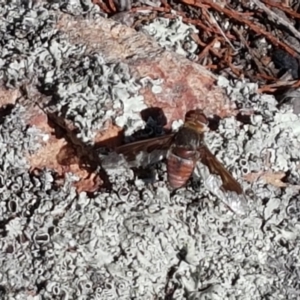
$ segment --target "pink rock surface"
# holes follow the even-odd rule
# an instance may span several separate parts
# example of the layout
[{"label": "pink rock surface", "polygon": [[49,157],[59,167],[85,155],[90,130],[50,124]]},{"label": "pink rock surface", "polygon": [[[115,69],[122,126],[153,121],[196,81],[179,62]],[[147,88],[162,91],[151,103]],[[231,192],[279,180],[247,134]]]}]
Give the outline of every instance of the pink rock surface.
[{"label": "pink rock surface", "polygon": [[198,64],[187,59],[177,54],[164,50],[150,37],[133,29],[104,18],[100,18],[96,20],[89,20],[75,19],[69,16],[63,15],[58,24],[59,29],[69,35],[70,40],[74,43],[84,43],[87,47],[86,51],[89,52],[95,51],[103,54],[106,60],[115,62],[118,61],[128,64],[132,73],[138,78],[149,77],[153,79],[159,79],[163,80],[161,93],[153,93],[150,88],[144,88],[141,92],[144,97],[145,104],[150,107],[160,107],[163,111],[167,118],[168,125],[175,119],[182,119],[187,111],[196,108],[203,108],[206,114],[216,114],[223,117],[235,114],[235,106],[229,100],[221,88],[215,85],[216,78],[213,74]]}]

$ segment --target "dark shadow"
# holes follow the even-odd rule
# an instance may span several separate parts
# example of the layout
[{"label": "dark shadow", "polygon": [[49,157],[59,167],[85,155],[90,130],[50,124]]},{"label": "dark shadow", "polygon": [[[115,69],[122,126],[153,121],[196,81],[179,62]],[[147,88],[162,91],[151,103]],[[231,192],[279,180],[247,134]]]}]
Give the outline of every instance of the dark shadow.
[{"label": "dark shadow", "polygon": [[221,118],[219,116],[215,115],[211,116],[213,117],[209,117],[207,118],[209,123],[208,126],[210,130],[215,131],[218,129]]},{"label": "dark shadow", "polygon": [[299,77],[299,62],[297,58],[292,56],[284,50],[277,48],[279,49],[274,49],[272,53],[272,59],[275,66],[279,71],[278,75],[276,76],[279,78],[285,73],[288,71],[291,73],[293,80],[297,80]]},{"label": "dark shadow", "polygon": [[140,113],[141,117],[146,124],[145,123],[145,128],[142,129],[135,132],[131,137],[127,137],[127,140],[131,141],[140,140],[157,137],[170,132],[163,127],[167,124],[167,120],[165,115],[162,109],[158,107],[152,107],[150,108],[145,109]]},{"label": "dark shadow", "polygon": [[[93,145],[86,144],[77,137],[78,129],[71,130],[64,121],[64,118],[54,114],[47,114],[49,126],[54,129],[54,134],[57,139],[65,138],[67,144],[61,148],[56,157],[59,164],[67,167],[77,162],[79,166],[90,174],[98,172],[103,184],[100,186],[106,190],[111,190],[111,184],[106,173],[101,167],[100,171],[96,170],[101,164],[101,155],[105,155],[114,150],[115,147],[124,143],[125,139],[124,130],[121,130],[116,136],[104,140]],[[151,138],[165,134],[164,126],[167,124],[167,120],[161,108],[147,108],[141,112],[142,119],[146,122],[145,128],[137,131],[131,136],[126,138],[130,141],[134,141]]]},{"label": "dark shadow", "polygon": [[289,86],[278,87],[277,90],[273,94],[278,103],[277,106],[278,110],[279,108],[286,104],[291,105],[294,109],[294,113],[299,114],[299,109],[297,109],[297,105],[300,93],[297,89]]},{"label": "dark shadow", "polygon": [[[102,165],[104,160],[110,152],[114,152],[115,148],[125,143],[160,137],[171,132],[163,127],[168,123],[165,115],[162,109],[157,107],[152,107],[141,111],[141,116],[145,123],[145,127],[139,130],[129,137],[123,135],[126,129],[120,131],[114,136],[92,145],[85,143],[77,137],[78,130],[66,123],[65,118],[52,113],[47,113],[49,126],[54,129],[54,134],[57,139],[65,138],[67,144],[61,148],[59,152],[56,156],[57,162],[68,170],[68,167],[74,164],[78,164],[80,168],[86,170],[92,177],[88,177],[94,180],[95,173],[98,179],[89,194],[91,197],[95,191],[101,190],[110,191],[112,187],[109,177]],[[157,173],[159,177],[162,170],[161,165],[156,163],[152,163],[144,167],[133,168],[136,176],[146,182],[152,182]],[[218,128],[220,119],[218,116],[214,116],[208,120],[210,129],[215,130]],[[116,157],[111,160],[112,165],[114,165]],[[135,159],[135,153],[132,158]],[[168,143],[166,147],[170,147]]]},{"label": "dark shadow", "polygon": [[246,124],[244,125],[249,124],[247,125],[251,124],[251,116],[243,113],[244,112],[239,112],[236,117],[236,120],[242,123],[242,124]]},{"label": "dark shadow", "polygon": [[101,168],[99,172],[97,169],[101,162],[98,153],[95,149],[94,146],[86,144],[77,137],[78,129],[73,130],[68,128],[63,119],[63,118],[56,115],[52,115],[48,114],[48,125],[54,129],[54,136],[58,139],[64,138],[66,140],[67,144],[61,148],[58,154],[56,154],[56,158],[59,164],[67,167],[75,163],[79,164],[79,167],[87,171],[91,177],[93,172],[99,173],[99,177],[103,182],[102,187],[107,190],[111,190],[111,185],[105,172]]},{"label": "dark shadow", "polygon": [[141,111],[141,116],[144,121],[147,122],[149,119],[150,118],[156,122],[157,126],[161,126],[162,127],[166,125],[167,124],[167,120],[165,115],[162,109],[158,107],[150,107],[152,108],[143,109],[145,110]]},{"label": "dark shadow", "polygon": [[[114,151],[115,146],[119,146],[128,143],[150,139],[164,135],[170,132],[170,130],[166,130],[164,127],[167,123],[166,117],[162,109],[157,107],[152,107],[143,110],[140,114],[142,119],[145,123],[145,127],[135,132],[130,136],[125,136],[124,132],[126,128],[122,131],[117,136],[95,144],[94,151],[105,156],[111,151]],[[132,168],[136,176],[146,182],[152,182],[154,177],[156,173],[153,165],[150,165],[146,167],[134,167]]]},{"label": "dark shadow", "polygon": [[167,124],[167,120],[164,114],[162,109],[154,107],[152,108],[148,108],[140,112],[142,120],[145,122],[145,127],[135,132],[130,136],[125,136],[125,132],[126,128],[123,129],[115,136],[96,143],[93,147],[94,151],[105,154],[109,151],[113,150],[116,147],[122,144],[134,141],[143,140],[160,136],[166,134],[170,132],[170,130],[167,130],[163,127]]},{"label": "dark shadow", "polygon": [[11,114],[12,110],[13,110],[14,106],[13,104],[8,104],[0,108],[0,124],[3,124],[5,120],[5,117],[10,114]]}]

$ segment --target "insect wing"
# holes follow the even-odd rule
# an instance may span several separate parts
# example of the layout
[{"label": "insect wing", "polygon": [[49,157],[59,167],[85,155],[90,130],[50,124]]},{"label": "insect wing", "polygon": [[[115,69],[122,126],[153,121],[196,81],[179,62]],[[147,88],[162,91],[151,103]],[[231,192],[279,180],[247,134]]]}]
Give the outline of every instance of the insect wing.
[{"label": "insect wing", "polygon": [[150,164],[156,163],[165,157],[169,148],[171,146],[174,134],[169,134],[162,136],[158,137],[144,140],[130,143],[115,148],[115,152],[118,154],[122,154],[128,162],[132,162],[130,166],[142,166],[144,167]]},{"label": "insect wing", "polygon": [[145,152],[149,153],[157,149],[167,149],[170,147],[174,134],[170,134],[162,136],[134,142],[123,145],[120,146],[115,148],[115,152],[119,154],[123,154],[126,157],[130,158],[136,155],[140,152]]},{"label": "insect wing", "polygon": [[245,215],[248,211],[247,199],[240,184],[236,181],[230,173],[216,157],[212,154],[208,148],[205,145],[199,148],[200,158],[196,165],[195,169],[195,173],[203,179],[205,188],[207,188],[210,192],[216,196],[226,204],[231,210],[240,215]]}]

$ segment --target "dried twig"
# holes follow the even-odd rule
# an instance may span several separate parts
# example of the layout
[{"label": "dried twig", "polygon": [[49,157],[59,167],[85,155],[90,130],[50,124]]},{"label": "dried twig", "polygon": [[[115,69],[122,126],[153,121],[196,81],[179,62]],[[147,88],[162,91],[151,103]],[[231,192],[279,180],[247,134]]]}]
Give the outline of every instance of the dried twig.
[{"label": "dried twig", "polygon": [[171,7],[167,1],[168,0],[161,0],[162,5],[166,8],[169,9],[171,9]]},{"label": "dried twig", "polygon": [[94,4],[99,6],[104,12],[108,14],[113,12],[108,8],[106,4],[100,0],[92,0],[92,1]]},{"label": "dried twig", "polygon": [[277,2],[272,0],[273,1],[269,0],[262,0],[263,3],[264,1],[264,3],[269,5],[269,6],[277,8],[283,11],[287,14],[288,14],[293,17],[299,19],[300,19],[300,14],[287,7],[284,6]]},{"label": "dried twig", "polygon": [[[300,53],[300,48],[294,45],[290,45],[278,39],[276,35],[264,28],[262,25],[255,23],[255,17],[257,11],[250,11],[241,12],[231,9],[225,2],[206,0],[180,0],[184,4],[190,6],[190,10],[199,13],[199,18],[188,17],[187,12],[182,10],[182,6],[178,6],[177,11],[168,0],[161,0],[161,7],[149,6],[141,6],[133,8],[127,12],[136,15],[142,12],[150,12],[144,18],[140,16],[136,21],[133,27],[144,21],[150,21],[160,15],[166,18],[173,19],[180,16],[183,22],[194,25],[199,28],[200,34],[194,34],[193,38],[202,50],[199,56],[200,60],[205,58],[205,68],[218,70],[222,69],[224,72],[228,72],[235,77],[241,77],[245,76],[262,84],[268,82],[274,84],[261,86],[258,92],[270,92],[275,91],[283,86],[299,87],[300,82],[296,81],[280,81],[272,75],[273,73],[268,69],[263,61],[269,61],[272,59],[267,56],[260,58],[248,42],[243,32],[234,27],[226,30],[221,27],[211,10],[216,11],[221,15],[224,15],[234,22],[238,22],[268,40],[275,46],[279,47],[291,55],[295,57]],[[252,2],[259,10],[264,12],[279,24],[285,26],[294,36],[300,40],[300,33],[296,31],[290,21],[283,18],[265,5],[276,7],[296,18],[300,18],[300,14],[294,13],[290,8],[282,6],[274,1],[264,0],[252,0]],[[253,70],[246,70],[242,66],[237,65],[236,52],[230,50],[235,49],[237,40],[246,47],[257,67],[258,72],[253,73]],[[114,0],[91,0],[108,6],[103,9],[110,14],[114,8],[112,4]],[[221,46],[217,49],[213,48],[215,41],[219,41]],[[224,47],[225,41],[231,47]],[[212,57],[218,58],[212,60]]]},{"label": "dried twig", "polygon": [[[252,0],[253,3],[255,3],[255,5],[261,9],[269,15],[275,20],[279,22],[280,24],[284,26],[296,37],[300,40],[300,32],[294,28],[294,26],[289,22],[284,19],[275,13],[258,0]],[[298,50],[296,49],[295,49],[296,51]]]},{"label": "dried twig", "polygon": [[278,89],[284,87],[296,88],[300,87],[300,80],[295,80],[293,81],[277,81],[277,82],[273,84],[265,85],[261,86],[257,91],[259,93],[271,92],[275,92]]},{"label": "dried twig", "polygon": [[204,59],[202,58],[206,58],[205,57],[209,51],[214,45],[218,40],[217,36],[216,38],[215,38],[208,44],[206,46],[198,56],[199,60]]},{"label": "dried twig", "polygon": [[264,29],[260,26],[255,24],[250,20],[246,18],[244,14],[231,10],[227,8],[223,7],[217,3],[207,0],[201,0],[201,2],[198,0],[181,0],[181,2],[198,7],[199,7],[204,4],[207,4],[211,6],[211,7],[219,12],[224,14],[240,23],[247,25],[250,29],[259,34],[262,35],[269,40],[272,44],[276,46],[280,46],[282,48],[292,56],[296,56],[296,53],[300,54],[300,49],[294,49],[292,48],[288,45],[282,42],[272,34]]},{"label": "dried twig", "polygon": [[248,44],[242,33],[235,27],[233,27],[233,30],[236,32],[240,39],[242,44],[246,47],[251,55],[251,56],[255,63],[257,68],[258,68],[259,72],[263,74],[265,73],[260,62],[257,58],[254,52]]},{"label": "dried twig", "polygon": [[108,0],[109,5],[113,12],[114,14],[117,10],[113,0]]},{"label": "dried twig", "polygon": [[213,15],[208,11],[208,13],[211,18],[216,25],[217,27],[220,31],[220,32],[224,38],[233,50],[236,51],[235,47],[233,45],[230,41],[226,36],[222,29],[219,25],[217,21]]},{"label": "dried twig", "polygon": [[[174,9],[163,7],[151,7],[146,6],[142,7],[136,7],[131,9],[130,12],[135,13],[139,12],[152,11],[160,12],[165,13],[164,17],[171,19],[173,19],[181,15],[183,22],[194,25],[198,27],[207,33],[216,34],[220,36],[222,36],[221,35],[220,31],[216,28],[212,27],[209,27],[202,23],[201,20],[196,20],[189,18],[187,18],[185,13],[183,12],[178,11],[174,11]],[[229,33],[226,33],[226,34],[227,39],[236,40],[235,36]]]}]

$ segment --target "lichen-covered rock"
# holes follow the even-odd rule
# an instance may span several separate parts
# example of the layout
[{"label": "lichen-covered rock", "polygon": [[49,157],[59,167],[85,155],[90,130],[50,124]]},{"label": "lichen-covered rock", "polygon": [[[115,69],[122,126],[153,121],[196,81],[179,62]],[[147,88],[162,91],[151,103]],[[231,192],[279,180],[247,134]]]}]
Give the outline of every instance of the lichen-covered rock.
[{"label": "lichen-covered rock", "polygon": [[[211,73],[201,66],[188,60],[181,55],[163,49],[147,34],[143,34],[113,21],[100,18],[96,20],[75,20],[67,15],[62,15],[57,25],[60,30],[68,35],[70,40],[74,43],[84,42],[88,51],[96,51],[102,53],[109,62],[113,62],[117,61],[128,65],[132,74],[142,85],[139,94],[143,96],[143,102],[149,107],[159,107],[164,111],[167,121],[168,128],[174,120],[183,118],[186,112],[197,107],[203,108],[207,114],[217,114],[223,116],[233,115],[236,113],[234,103],[228,100],[226,96],[221,89],[216,86],[216,77]],[[180,45],[184,41],[179,41],[174,40],[169,47],[176,48],[176,43]]]},{"label": "lichen-covered rock", "polygon": [[141,26],[140,30],[152,36],[157,40],[160,45],[168,50],[172,50],[177,53],[182,55],[192,60],[196,60],[196,52],[199,51],[197,43],[192,39],[192,34],[197,34],[198,30],[192,25],[188,25],[182,22],[182,18],[178,18],[172,20],[164,18],[157,18],[148,24]]},{"label": "lichen-covered rock", "polygon": [[[62,4],[38,4],[23,5],[18,1],[1,2],[0,33],[0,63],[2,83],[9,87],[22,87],[22,98],[15,90],[10,95],[0,91],[5,107],[1,107],[0,124],[0,294],[3,299],[166,299],[233,299],[237,298],[250,299],[299,299],[299,165],[299,117],[288,107],[278,108],[272,96],[260,96],[255,93],[256,85],[219,79],[219,84],[244,113],[240,118],[228,117],[221,120],[217,130],[206,134],[206,143],[242,184],[249,198],[250,214],[242,219],[229,211],[225,205],[214,197],[200,183],[197,193],[192,183],[172,193],[167,188],[165,163],[156,164],[153,184],[148,184],[124,163],[107,172],[111,185],[111,190],[89,193],[76,191],[74,184],[80,180],[78,174],[67,173],[65,179],[58,178],[58,172],[48,166],[32,170],[30,157],[36,155],[54,137],[47,124],[45,114],[34,102],[76,125],[81,146],[92,144],[95,131],[106,122],[106,118],[112,118],[122,126],[128,121],[128,132],[141,123],[130,123],[126,113],[143,106],[139,92],[148,85],[159,93],[160,79],[138,78],[130,70],[129,61],[108,61],[99,53],[87,53],[86,49],[90,44],[75,44],[57,30],[56,16],[64,10],[81,16],[76,22],[84,24],[81,14],[86,14],[87,19],[99,16],[97,8],[87,1],[67,1]],[[273,172],[288,172],[283,186],[277,184],[279,179],[264,181],[266,171],[271,177]],[[23,94],[24,85],[33,86],[37,76],[41,95],[34,93]],[[122,97],[133,101],[122,106]],[[262,176],[250,181],[252,173]]]}]

